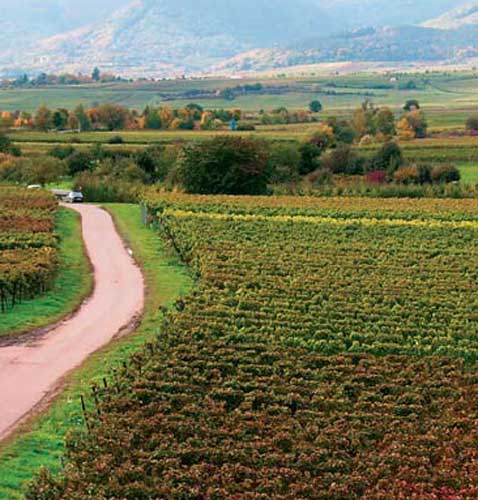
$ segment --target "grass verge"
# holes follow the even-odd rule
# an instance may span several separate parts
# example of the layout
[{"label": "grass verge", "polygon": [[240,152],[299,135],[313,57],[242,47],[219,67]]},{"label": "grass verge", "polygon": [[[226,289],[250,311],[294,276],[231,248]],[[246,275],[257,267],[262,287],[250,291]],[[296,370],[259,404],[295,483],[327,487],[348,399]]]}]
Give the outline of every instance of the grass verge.
[{"label": "grass verge", "polygon": [[81,236],[81,223],[80,216],[71,210],[62,208],[57,213],[56,227],[61,239],[59,252],[61,260],[60,268],[53,287],[50,291],[43,295],[16,305],[13,309],[4,314],[0,315],[0,336],[12,336],[44,327],[55,323],[75,310],[90,293],[93,285],[93,279],[90,266]]},{"label": "grass verge", "polygon": [[190,288],[192,281],[185,266],[167,251],[162,241],[154,232],[141,224],[139,207],[134,205],[105,205],[115,219],[118,230],[135,254],[137,260],[143,269],[147,291],[144,316],[140,326],[135,333],[117,340],[92,356],[81,367],[66,378],[64,390],[46,412],[21,428],[16,435],[0,449],[0,500],[14,500],[22,497],[25,481],[29,481],[37,470],[43,465],[57,472],[61,467],[61,460],[64,450],[64,437],[70,428],[84,425],[81,411],[80,394],[90,394],[91,383],[107,375],[110,368],[118,365],[151,338],[158,334],[158,326],[161,322],[161,306],[167,307]]}]

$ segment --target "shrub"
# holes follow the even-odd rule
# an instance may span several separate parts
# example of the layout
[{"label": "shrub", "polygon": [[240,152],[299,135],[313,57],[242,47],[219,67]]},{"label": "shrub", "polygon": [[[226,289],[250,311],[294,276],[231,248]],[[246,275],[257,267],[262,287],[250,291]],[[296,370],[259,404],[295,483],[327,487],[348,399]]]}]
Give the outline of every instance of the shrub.
[{"label": "shrub", "polygon": [[416,138],[425,138],[427,134],[428,124],[424,114],[421,110],[415,110],[407,113],[404,118],[407,120],[411,128],[414,132]]},{"label": "shrub", "polygon": [[19,147],[13,144],[13,143],[10,138],[6,135],[2,133],[0,133],[0,153],[8,154],[14,156],[19,156],[21,155],[21,151]]},{"label": "shrub", "polygon": [[466,129],[469,131],[478,131],[478,115],[471,115],[466,121]]},{"label": "shrub", "polygon": [[72,155],[75,151],[74,147],[70,145],[62,146],[64,145],[57,145],[50,150],[50,155],[61,160],[63,160],[67,158]]},{"label": "shrub", "polygon": [[306,142],[301,145],[299,151],[301,156],[299,166],[299,171],[300,175],[306,175],[312,172],[317,169],[319,165],[318,158],[320,157],[321,151],[316,145]]},{"label": "shrub", "polygon": [[108,140],[109,145],[110,144],[124,144],[124,140],[121,136],[117,135],[113,136]]},{"label": "shrub", "polygon": [[92,165],[93,159],[91,154],[86,152],[80,151],[76,151],[67,158],[66,160],[68,168],[68,173],[71,175],[75,175],[78,173],[86,171],[90,169]]},{"label": "shrub", "polygon": [[390,176],[400,167],[404,164],[403,154],[398,144],[392,141],[389,141],[382,145],[382,146],[377,152],[371,160],[369,167],[370,171],[384,170]]},{"label": "shrub", "polygon": [[445,183],[456,182],[460,180],[461,176],[459,171],[455,165],[449,164],[445,164],[443,165],[439,165],[434,167],[431,173],[431,178],[433,182],[440,183]]},{"label": "shrub", "polygon": [[80,189],[88,201],[93,202],[99,202],[136,203],[140,200],[144,189],[143,185],[139,183],[129,182],[122,180],[115,180],[110,178],[106,179],[102,179],[90,172],[84,172],[79,174],[74,185],[74,189]]},{"label": "shrub", "polygon": [[298,146],[294,144],[273,143],[269,145],[268,163],[269,177],[270,182],[274,184],[283,183],[288,183],[298,181],[300,176],[299,171],[301,157]]},{"label": "shrub", "polygon": [[320,164],[321,168],[329,171],[334,174],[341,174],[358,175],[363,173],[364,160],[358,156],[357,152],[349,145],[343,144],[331,151],[321,157]]},{"label": "shrub", "polygon": [[307,139],[306,142],[312,144],[317,147],[320,153],[335,145],[336,141],[333,129],[331,126],[324,123],[321,123]]},{"label": "shrub", "polygon": [[315,186],[322,186],[326,185],[331,184],[332,180],[332,175],[330,171],[326,169],[318,169],[307,176],[308,181]]},{"label": "shrub", "polygon": [[322,111],[322,106],[321,102],[317,100],[314,100],[310,102],[309,106],[309,110],[313,113],[317,113],[321,111]]},{"label": "shrub", "polygon": [[202,194],[263,194],[267,193],[268,173],[268,159],[263,142],[248,138],[224,136],[217,137],[197,144],[190,144],[183,149],[177,161],[177,176],[180,183],[187,192]]},{"label": "shrub", "polygon": [[135,157],[135,160],[139,167],[153,180],[156,178],[158,165],[159,165],[160,159],[163,149],[161,146],[153,146],[148,148],[137,153]]},{"label": "shrub", "polygon": [[418,163],[416,166],[419,176],[419,180],[420,184],[427,184],[432,182],[431,171],[432,173],[433,166],[426,163]]},{"label": "shrub", "polygon": [[432,167],[427,164],[416,164],[399,168],[394,174],[394,180],[399,184],[403,184],[407,185],[414,184],[419,184],[421,185],[431,183],[431,175]]},{"label": "shrub", "polygon": [[35,158],[13,158],[2,163],[0,167],[0,180],[30,184],[39,184],[43,185],[48,183],[57,181],[67,174],[67,168],[63,161],[56,158],[46,156]]},{"label": "shrub", "polygon": [[401,167],[397,170],[395,172],[393,177],[395,182],[399,184],[403,184],[407,185],[414,184],[420,184],[420,175],[418,169],[415,165],[405,166]]},{"label": "shrub", "polygon": [[374,184],[382,184],[386,183],[387,179],[387,175],[386,171],[382,170],[377,170],[368,173],[365,175],[365,179],[367,183]]},{"label": "shrub", "polygon": [[349,121],[335,117],[330,117],[327,119],[327,123],[332,129],[334,134],[337,141],[348,144],[352,144],[355,139],[355,132]]},{"label": "shrub", "polygon": [[256,129],[256,128],[252,123],[240,122],[237,125],[237,131],[255,131]]}]

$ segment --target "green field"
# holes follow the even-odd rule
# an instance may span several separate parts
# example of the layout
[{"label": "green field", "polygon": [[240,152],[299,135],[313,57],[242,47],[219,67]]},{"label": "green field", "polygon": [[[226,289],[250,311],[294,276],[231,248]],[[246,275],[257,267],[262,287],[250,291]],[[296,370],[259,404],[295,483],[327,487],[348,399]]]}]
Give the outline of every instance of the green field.
[{"label": "green field", "polygon": [[59,251],[60,257],[60,268],[53,288],[42,296],[19,304],[12,310],[0,316],[0,335],[12,335],[26,332],[49,325],[59,320],[76,309],[90,292],[93,285],[93,280],[88,259],[85,252],[81,236],[81,227],[80,218],[77,213],[67,209],[60,209],[57,215],[57,231],[61,239]]},{"label": "green field", "polygon": [[[336,75],[294,78],[263,78],[239,80],[216,80],[212,79],[125,83],[126,82],[92,85],[62,86],[26,89],[0,89],[0,109],[13,111],[18,109],[33,112],[42,104],[55,108],[63,107],[71,109],[81,102],[87,107],[99,103],[117,103],[129,108],[141,110],[147,105],[166,104],[173,107],[181,107],[192,101],[199,103],[205,108],[239,108],[245,111],[269,110],[283,105],[291,110],[306,109],[311,100],[318,98],[323,104],[325,113],[347,113],[368,98],[378,105],[387,105],[398,111],[406,100],[412,98],[418,99],[427,111],[431,127],[461,127],[469,113],[478,111],[477,74],[469,72],[439,73],[397,75],[400,82],[414,81],[417,89],[401,90],[389,82],[392,75],[371,74]],[[279,92],[267,91],[257,94],[240,95],[233,100],[228,100],[217,97],[194,97],[191,91],[220,90],[257,82],[280,89]]]},{"label": "green field", "polygon": [[80,395],[89,396],[92,383],[101,380],[148,341],[152,341],[158,333],[158,324],[161,320],[163,308],[169,305],[189,288],[191,281],[183,266],[166,251],[160,239],[150,230],[141,224],[140,207],[129,205],[115,205],[106,207],[113,216],[120,232],[133,250],[144,272],[148,294],[146,300],[144,317],[140,327],[135,333],[114,342],[106,348],[92,356],[82,367],[67,378],[64,391],[49,410],[32,423],[28,423],[19,430],[16,437],[0,447],[0,500],[13,500],[22,497],[23,483],[31,479],[33,475],[42,465],[58,471],[61,467],[60,460],[64,452],[64,439],[67,432],[72,429],[84,427],[80,402]]}]

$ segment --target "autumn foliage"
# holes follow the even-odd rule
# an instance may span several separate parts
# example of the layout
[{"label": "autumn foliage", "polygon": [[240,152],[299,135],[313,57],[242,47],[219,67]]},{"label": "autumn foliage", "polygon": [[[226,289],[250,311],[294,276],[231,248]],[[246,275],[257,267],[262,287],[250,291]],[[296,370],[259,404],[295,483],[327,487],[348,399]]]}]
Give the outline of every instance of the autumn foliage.
[{"label": "autumn foliage", "polygon": [[54,233],[54,217],[57,206],[56,199],[47,193],[14,188],[0,187],[0,309],[3,313],[23,300],[31,298],[46,291],[52,284],[58,266],[57,239]]}]

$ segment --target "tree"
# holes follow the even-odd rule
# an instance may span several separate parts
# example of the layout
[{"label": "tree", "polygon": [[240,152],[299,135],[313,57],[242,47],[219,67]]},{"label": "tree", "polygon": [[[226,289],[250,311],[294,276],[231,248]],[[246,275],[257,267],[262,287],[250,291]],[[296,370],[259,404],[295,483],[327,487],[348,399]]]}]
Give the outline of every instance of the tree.
[{"label": "tree", "polygon": [[327,170],[334,174],[339,174],[358,175],[363,174],[363,170],[364,160],[358,156],[357,152],[348,144],[341,144],[335,149],[331,150],[321,157],[320,164],[321,169]]},{"label": "tree", "polygon": [[75,109],[73,114],[76,118],[78,123],[78,127],[80,131],[87,131],[91,130],[92,126],[92,124],[91,120],[88,115],[87,115],[83,105],[79,104]]},{"label": "tree", "polygon": [[408,99],[403,107],[404,110],[408,112],[414,110],[418,110],[420,109],[420,105],[417,99],[410,99],[409,100]]},{"label": "tree", "polygon": [[53,126],[53,115],[50,109],[44,105],[37,110],[34,120],[34,124],[35,128],[41,131],[46,131],[50,130]]},{"label": "tree", "polygon": [[336,138],[339,143],[353,144],[355,138],[355,132],[350,123],[350,122],[344,119],[337,119],[337,117],[329,117],[327,120],[327,124],[331,127]]},{"label": "tree", "polygon": [[161,159],[164,149],[163,147],[159,146],[153,146],[137,153],[135,159],[136,163],[141,170],[147,175],[150,181],[154,181],[157,176],[157,172],[161,163]]},{"label": "tree", "polygon": [[316,146],[321,154],[323,152],[327,149],[335,145],[336,141],[334,134],[333,128],[325,123],[321,123],[312,133],[307,139],[307,142]]},{"label": "tree", "polygon": [[386,107],[381,107],[378,111],[375,116],[375,125],[377,132],[381,133],[383,136],[388,137],[395,135],[395,118],[394,114],[390,109]]},{"label": "tree", "polygon": [[425,138],[427,134],[427,130],[428,126],[426,118],[424,114],[421,110],[417,109],[407,113],[405,116],[406,120],[408,121],[410,126],[415,132],[415,137],[420,138]]},{"label": "tree", "polygon": [[24,182],[31,184],[39,184],[43,185],[60,180],[66,173],[67,168],[65,163],[56,158],[45,156],[47,157],[39,157],[26,162],[24,166],[23,177]]},{"label": "tree", "polygon": [[318,161],[321,155],[328,149],[336,145],[336,139],[334,135],[333,128],[329,125],[325,123],[320,123],[316,129],[301,145],[299,150],[301,155],[301,159],[299,165],[299,173],[302,175],[306,175],[317,169],[319,165]]},{"label": "tree", "polygon": [[174,113],[174,112],[171,107],[167,106],[161,106],[158,111],[160,119],[161,119],[162,127],[164,128],[168,128],[174,119],[175,118]]},{"label": "tree", "polygon": [[2,133],[0,133],[0,153],[9,154],[12,146],[13,144],[10,138],[6,135]]},{"label": "tree", "polygon": [[53,114],[52,120],[53,124],[53,125],[56,129],[61,130],[65,129],[68,123],[69,118],[69,114],[68,110],[64,109],[57,109]]},{"label": "tree", "polygon": [[90,169],[92,165],[92,157],[89,153],[81,151],[76,151],[67,158],[66,160],[68,168],[68,173],[72,176]]},{"label": "tree", "polygon": [[466,125],[465,123],[466,129],[466,130],[475,132],[478,131],[478,115],[471,115],[466,121]]},{"label": "tree", "polygon": [[192,113],[194,120],[200,120],[203,112],[204,110],[202,106],[195,103],[190,103],[184,108],[188,110]]},{"label": "tree", "polygon": [[309,106],[309,110],[313,113],[318,113],[323,110],[321,102],[318,100],[314,100],[310,102]]},{"label": "tree", "polygon": [[404,164],[404,160],[402,152],[398,144],[392,141],[388,141],[379,149],[371,161],[370,170],[380,171],[386,171],[389,176],[393,175],[396,170]]},{"label": "tree", "polygon": [[356,109],[353,114],[352,119],[352,127],[354,131],[357,138],[360,139],[366,135],[370,135],[374,136],[376,133],[376,129],[375,116],[378,110],[374,106],[372,102],[367,100],[361,104],[360,108]]},{"label": "tree", "polygon": [[101,75],[100,71],[98,67],[95,67],[92,73],[92,80],[97,82],[100,81],[101,77]]},{"label": "tree", "polygon": [[119,105],[115,104],[103,104],[98,109],[98,118],[103,126],[109,130],[117,130],[124,129],[129,117],[129,113],[126,109]]},{"label": "tree", "polygon": [[432,182],[443,183],[457,182],[460,180],[461,176],[460,172],[455,165],[449,164],[445,164],[443,165],[439,165],[433,168],[431,174]]},{"label": "tree", "polygon": [[404,140],[404,141],[413,139],[416,137],[414,129],[413,129],[408,120],[404,117],[398,123],[396,129],[397,127],[397,133],[400,140]]},{"label": "tree", "polygon": [[238,137],[220,136],[210,140],[191,144],[184,148],[177,161],[177,176],[182,186],[187,192],[202,194],[230,194],[234,195],[247,194],[263,194],[267,193],[268,173],[268,164],[266,151],[263,143],[253,139]]},{"label": "tree", "polygon": [[296,144],[282,143],[270,143],[268,159],[270,176],[270,180],[273,184],[294,182],[299,180],[299,166],[301,159],[299,149]]},{"label": "tree", "polygon": [[144,128],[147,129],[159,130],[162,126],[162,122],[157,109],[147,106],[143,112],[144,122]]}]

